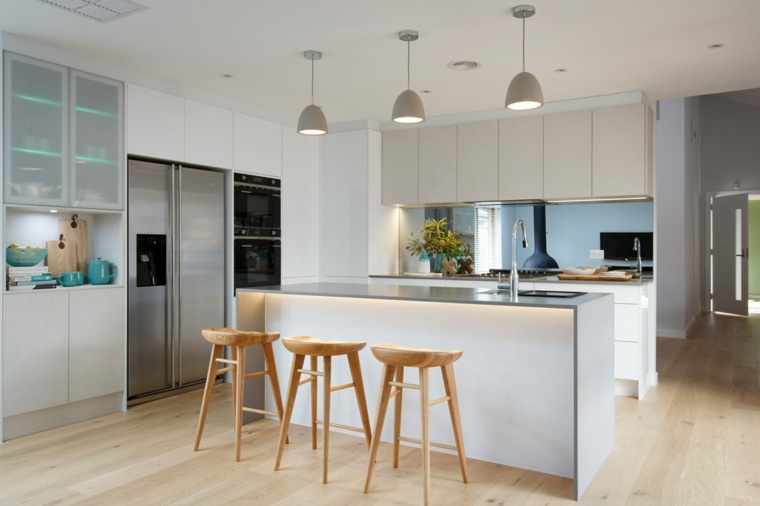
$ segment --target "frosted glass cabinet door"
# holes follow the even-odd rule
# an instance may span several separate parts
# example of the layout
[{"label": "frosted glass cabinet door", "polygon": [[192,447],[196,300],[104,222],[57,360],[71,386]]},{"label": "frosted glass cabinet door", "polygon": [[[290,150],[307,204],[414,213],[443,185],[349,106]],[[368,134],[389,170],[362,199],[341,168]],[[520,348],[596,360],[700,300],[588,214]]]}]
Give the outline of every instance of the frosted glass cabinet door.
[{"label": "frosted glass cabinet door", "polygon": [[4,168],[4,198],[6,203],[52,205],[65,205],[68,199],[68,187],[67,172],[64,168],[68,157],[68,144],[64,141],[68,118],[67,102],[68,85],[66,68],[7,52],[4,55]]},{"label": "frosted glass cabinet door", "polygon": [[123,209],[123,158],[123,84],[118,82],[72,70],[71,75],[71,134],[70,138],[71,206],[76,207],[103,209]]}]

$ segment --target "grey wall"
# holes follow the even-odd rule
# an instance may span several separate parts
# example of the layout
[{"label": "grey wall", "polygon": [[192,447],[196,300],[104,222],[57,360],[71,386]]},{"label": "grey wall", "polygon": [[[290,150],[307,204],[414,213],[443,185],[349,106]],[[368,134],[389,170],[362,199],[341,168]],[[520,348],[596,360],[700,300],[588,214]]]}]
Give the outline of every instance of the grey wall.
[{"label": "grey wall", "polygon": [[700,97],[701,123],[701,176],[703,193],[734,189],[734,184],[739,181],[739,189],[760,190],[760,107],[715,96]]}]

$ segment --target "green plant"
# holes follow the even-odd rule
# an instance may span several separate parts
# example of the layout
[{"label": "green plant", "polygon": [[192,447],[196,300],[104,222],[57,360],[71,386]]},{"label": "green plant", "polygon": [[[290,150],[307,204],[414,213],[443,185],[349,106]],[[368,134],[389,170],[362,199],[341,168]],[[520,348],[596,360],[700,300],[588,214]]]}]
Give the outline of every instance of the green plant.
[{"label": "green plant", "polygon": [[460,238],[459,234],[447,229],[447,219],[436,220],[432,218],[428,218],[420,228],[421,237],[415,237],[413,232],[408,242],[406,248],[413,255],[419,255],[424,251],[429,255],[433,255],[442,254],[450,258],[462,256],[467,256],[471,254],[471,248],[468,242]]}]

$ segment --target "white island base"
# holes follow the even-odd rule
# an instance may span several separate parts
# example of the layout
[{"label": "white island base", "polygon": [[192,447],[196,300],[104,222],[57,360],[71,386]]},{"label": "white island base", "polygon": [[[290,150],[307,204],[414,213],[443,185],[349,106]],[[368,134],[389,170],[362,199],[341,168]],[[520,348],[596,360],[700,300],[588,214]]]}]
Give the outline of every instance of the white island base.
[{"label": "white island base", "polygon": [[[525,298],[513,304],[502,296],[485,296],[469,288],[397,287],[327,284],[293,285],[238,292],[239,324],[250,330],[277,331],[283,336],[312,335],[316,338],[368,342],[360,357],[370,414],[376,411],[382,367],[369,351],[372,344],[391,342],[413,347],[465,351],[454,366],[460,402],[466,457],[567,477],[574,480],[574,499],[579,499],[614,445],[613,300],[611,295],[591,294],[571,299]],[[357,427],[361,425],[353,393],[332,395],[332,421]],[[420,438],[419,397],[412,392],[404,394],[402,436]],[[430,422],[431,441],[449,444],[455,443],[445,404],[431,410]],[[275,356],[281,385],[286,385],[293,355],[275,342]],[[310,426],[308,395],[298,396],[291,423]],[[351,382],[348,367],[344,360],[334,359],[333,364],[333,385]],[[431,399],[444,395],[439,373],[431,371]],[[392,423],[386,423],[381,440],[392,441]],[[267,410],[274,406],[270,390],[266,389]],[[406,382],[417,382],[416,372],[408,370]]]}]

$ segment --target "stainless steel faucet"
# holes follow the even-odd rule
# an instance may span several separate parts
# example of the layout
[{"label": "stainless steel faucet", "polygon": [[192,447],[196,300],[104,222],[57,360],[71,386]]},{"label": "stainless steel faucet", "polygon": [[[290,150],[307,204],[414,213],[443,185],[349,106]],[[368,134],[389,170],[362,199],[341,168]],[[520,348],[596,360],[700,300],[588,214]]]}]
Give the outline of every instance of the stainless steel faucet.
[{"label": "stainless steel faucet", "polygon": [[641,249],[641,245],[639,237],[635,237],[634,242],[633,249],[636,250],[637,254],[636,266],[635,271],[637,274],[641,274],[642,270]]},{"label": "stainless steel faucet", "polygon": [[518,297],[519,284],[519,280],[516,257],[516,246],[517,228],[519,223],[522,230],[522,244],[523,248],[527,248],[528,245],[526,237],[526,232],[524,223],[522,219],[518,219],[514,222],[512,234],[512,257],[510,275],[510,299],[516,301]]}]

